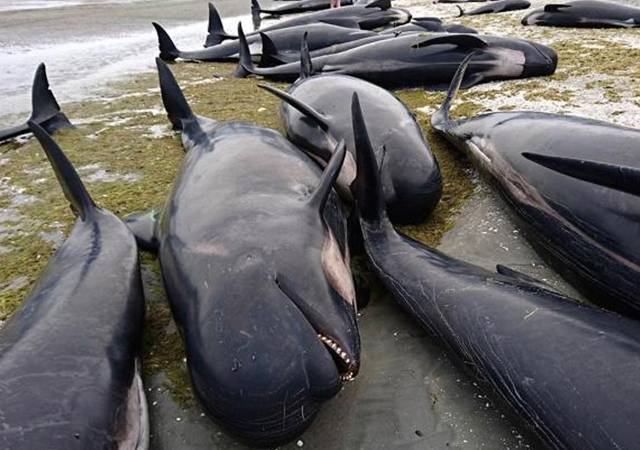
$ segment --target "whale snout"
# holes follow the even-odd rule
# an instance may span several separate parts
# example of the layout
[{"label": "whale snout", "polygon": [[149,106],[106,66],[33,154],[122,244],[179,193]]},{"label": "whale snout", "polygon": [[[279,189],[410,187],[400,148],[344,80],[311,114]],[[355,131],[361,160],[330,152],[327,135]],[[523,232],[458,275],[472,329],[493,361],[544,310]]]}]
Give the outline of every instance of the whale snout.
[{"label": "whale snout", "polygon": [[552,75],[556,69],[558,61],[557,53],[551,48],[539,43],[531,43],[532,50],[527,52],[525,66],[523,72],[523,76],[528,77]]}]

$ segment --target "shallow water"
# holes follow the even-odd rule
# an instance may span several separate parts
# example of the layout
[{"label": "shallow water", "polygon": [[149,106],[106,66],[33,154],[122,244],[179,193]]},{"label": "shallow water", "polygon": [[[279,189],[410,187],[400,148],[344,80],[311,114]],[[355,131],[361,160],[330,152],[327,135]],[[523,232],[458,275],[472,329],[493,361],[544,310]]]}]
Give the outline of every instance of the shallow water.
[{"label": "shallow water", "polygon": [[[207,15],[207,1],[203,0],[0,0],[0,96],[2,100],[0,112],[0,126],[12,125],[16,114],[24,114],[30,110],[30,88],[36,67],[41,62],[46,62],[49,81],[59,102],[76,101],[103,92],[105,85],[114,79],[152,68],[157,51],[157,38],[150,22],[156,21],[164,25],[180,47],[190,49],[201,47],[206,35]],[[215,4],[223,17],[228,30],[234,30],[239,20],[250,27],[249,3],[232,0],[217,0]]]}]

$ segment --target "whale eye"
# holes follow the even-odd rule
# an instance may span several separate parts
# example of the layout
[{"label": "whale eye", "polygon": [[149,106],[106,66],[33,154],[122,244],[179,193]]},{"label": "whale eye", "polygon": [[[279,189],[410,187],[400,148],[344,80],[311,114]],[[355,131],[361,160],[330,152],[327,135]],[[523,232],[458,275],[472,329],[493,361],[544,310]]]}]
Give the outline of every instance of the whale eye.
[{"label": "whale eye", "polygon": [[340,247],[331,230],[327,226],[327,236],[322,249],[322,265],[323,271],[327,280],[332,287],[344,300],[355,308],[356,306],[356,299],[355,288],[348,262],[342,253]]}]

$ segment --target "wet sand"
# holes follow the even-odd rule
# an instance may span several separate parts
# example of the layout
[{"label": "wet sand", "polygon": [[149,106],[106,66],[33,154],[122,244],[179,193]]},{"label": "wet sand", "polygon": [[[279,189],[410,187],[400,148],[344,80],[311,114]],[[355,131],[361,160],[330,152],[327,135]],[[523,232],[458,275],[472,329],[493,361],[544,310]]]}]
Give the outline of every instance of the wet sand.
[{"label": "wet sand", "polygon": [[[35,69],[41,61],[47,64],[49,80],[60,102],[76,101],[103,94],[105,85],[125,76],[152,69],[157,50],[157,39],[150,22],[156,21],[164,25],[185,48],[201,48],[206,36],[208,12],[207,0],[140,0],[124,1],[104,0],[103,2],[52,8],[6,11],[0,12],[0,98],[2,102],[0,109],[0,126],[8,126],[18,114],[28,112],[30,105],[30,86]],[[249,24],[249,1],[217,0],[215,4],[225,19],[225,25],[233,29],[241,18]]]}]

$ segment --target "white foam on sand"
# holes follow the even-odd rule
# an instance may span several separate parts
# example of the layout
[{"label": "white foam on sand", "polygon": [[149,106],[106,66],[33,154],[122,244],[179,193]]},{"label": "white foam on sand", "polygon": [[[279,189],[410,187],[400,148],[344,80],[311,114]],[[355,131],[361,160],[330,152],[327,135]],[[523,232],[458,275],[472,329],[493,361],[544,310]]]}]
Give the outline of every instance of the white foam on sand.
[{"label": "white foam on sand", "polygon": [[18,11],[44,9],[61,8],[86,4],[98,4],[121,3],[128,3],[138,1],[152,1],[150,0],[2,0],[0,3],[0,12]]},{"label": "white foam on sand", "polygon": [[[142,72],[153,70],[155,58],[158,54],[156,33],[150,25],[147,29],[117,36],[96,36],[92,39],[53,43],[25,48],[17,45],[0,47],[0,96],[3,100],[0,126],[10,126],[16,119],[18,115],[28,113],[30,106],[30,93],[33,76],[38,63],[46,61],[48,78],[53,92],[60,103],[82,100],[103,95],[108,91],[107,87],[108,83]],[[207,33],[207,21],[201,21],[191,24],[166,29],[180,48],[189,49],[201,48]],[[251,22],[250,16],[224,18],[224,24],[227,29],[234,29],[241,20],[243,25],[250,26]]]}]

